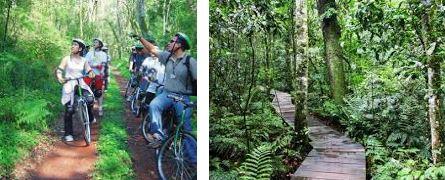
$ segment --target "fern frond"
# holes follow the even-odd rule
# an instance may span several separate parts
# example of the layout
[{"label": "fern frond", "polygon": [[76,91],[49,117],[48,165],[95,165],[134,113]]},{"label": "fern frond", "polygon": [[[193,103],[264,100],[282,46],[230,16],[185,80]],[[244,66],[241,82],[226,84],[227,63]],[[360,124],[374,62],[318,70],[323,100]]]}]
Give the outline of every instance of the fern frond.
[{"label": "fern frond", "polygon": [[239,174],[241,175],[241,179],[269,179],[273,171],[272,166],[271,152],[272,148],[270,145],[263,145],[254,149],[251,153],[247,154],[247,159],[241,165],[238,170]]}]

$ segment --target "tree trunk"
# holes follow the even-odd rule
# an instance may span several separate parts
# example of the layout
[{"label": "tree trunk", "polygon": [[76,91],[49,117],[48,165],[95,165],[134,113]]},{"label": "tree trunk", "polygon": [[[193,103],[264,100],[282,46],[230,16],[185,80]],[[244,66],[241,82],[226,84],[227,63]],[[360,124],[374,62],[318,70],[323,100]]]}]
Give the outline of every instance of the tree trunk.
[{"label": "tree trunk", "polygon": [[83,0],[80,0],[79,7],[79,20],[80,22],[79,21],[80,33],[80,38],[83,38]]},{"label": "tree trunk", "polygon": [[295,100],[295,117],[294,124],[295,130],[298,136],[297,139],[301,139],[303,144],[308,144],[309,140],[306,132],[307,128],[307,117],[308,113],[307,106],[308,82],[308,40],[307,13],[307,5],[304,0],[295,0],[295,8],[294,15],[295,23],[294,25],[295,29],[294,33],[295,43],[294,49],[296,65],[295,83],[295,92],[294,96]]},{"label": "tree trunk", "polygon": [[272,87],[270,79],[270,51],[271,47],[270,47],[273,43],[273,37],[271,37],[271,33],[270,33],[266,31],[266,37],[268,37],[264,39],[265,49],[265,77],[266,89],[266,93],[269,94],[271,90]]},{"label": "tree trunk", "polygon": [[136,7],[136,11],[137,21],[139,25],[141,32],[144,37],[147,37],[148,35],[148,29],[147,24],[145,20],[146,15],[145,6],[145,0],[137,0]]},{"label": "tree trunk", "polygon": [[[344,71],[342,59],[341,60],[342,54],[341,56],[342,51],[340,46],[339,41],[341,34],[340,26],[338,24],[337,17],[335,13],[330,16],[323,18],[322,24],[322,28],[324,44],[324,49],[325,61],[327,65],[328,69],[332,96],[336,103],[343,104],[343,98],[346,91],[346,87]],[[320,16],[323,16],[325,12],[332,8],[336,9],[335,0],[318,0],[317,7]]]},{"label": "tree trunk", "polygon": [[167,32],[167,27],[169,14],[170,8],[171,0],[165,0],[164,2],[164,6],[163,13],[164,11],[163,18],[163,36],[165,36]]},{"label": "tree trunk", "polygon": [[[287,73],[293,74],[292,73],[292,69],[294,69],[290,66],[292,66],[292,60],[290,52],[288,47],[285,47],[285,57],[286,69]],[[287,77],[286,78],[286,91],[290,91],[292,89],[293,85],[292,86],[293,76],[291,75]]]},{"label": "tree trunk", "polygon": [[433,30],[431,30],[429,13],[435,9],[431,9],[430,10],[431,6],[429,1],[425,3],[429,6],[426,11],[422,16],[422,37],[424,44],[424,50],[427,61],[428,73],[427,79],[428,93],[428,119],[430,124],[431,134],[431,144],[433,164],[437,164],[443,161],[441,153],[442,147],[441,139],[442,129],[442,123],[440,105],[440,97],[439,93],[440,89],[440,60],[435,53],[436,42],[434,37],[432,37]]},{"label": "tree trunk", "polygon": [[251,35],[250,34],[249,39],[252,54],[251,58],[251,69],[250,76],[251,76],[249,89],[248,92],[248,96],[246,101],[245,106],[243,110],[243,120],[245,128],[246,143],[248,150],[249,152],[250,150],[250,127],[247,122],[246,115],[247,117],[247,111],[249,107],[251,97],[252,89],[256,84],[255,71],[255,66],[256,60],[255,53],[255,49],[253,41],[254,37],[255,36]]},{"label": "tree trunk", "polygon": [[124,35],[122,26],[121,9],[121,4],[120,0],[118,0],[116,1],[117,5],[116,10],[117,26],[119,34],[117,38],[116,36],[116,39],[118,43],[118,56],[120,60],[122,57],[122,43],[120,43],[121,41],[119,37],[123,37]]},{"label": "tree trunk", "polygon": [[3,40],[3,49],[5,52],[6,48],[6,42],[8,26],[10,17],[10,12],[12,1],[10,0],[6,3],[8,3],[7,12],[7,16],[5,22],[5,26]]}]

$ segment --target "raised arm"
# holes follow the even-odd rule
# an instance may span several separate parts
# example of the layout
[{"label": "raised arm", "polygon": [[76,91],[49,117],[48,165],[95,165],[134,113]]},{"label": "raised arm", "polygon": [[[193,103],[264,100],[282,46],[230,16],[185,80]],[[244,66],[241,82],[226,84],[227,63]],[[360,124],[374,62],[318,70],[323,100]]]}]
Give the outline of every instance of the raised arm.
[{"label": "raised arm", "polygon": [[63,77],[62,78],[63,74],[63,71],[64,73],[67,62],[68,58],[66,57],[64,57],[61,61],[61,62],[57,68],[56,71],[56,76],[58,80],[60,83],[64,83],[65,81]]},{"label": "raised arm", "polygon": [[159,53],[154,45],[147,40],[140,36],[135,34],[130,34],[130,37],[134,38],[140,41],[145,48],[152,54],[154,54],[157,58],[159,55]]},{"label": "raised arm", "polygon": [[159,53],[154,45],[147,40],[142,37],[140,37],[139,41],[140,39],[140,41],[149,52],[157,57],[159,56]]}]

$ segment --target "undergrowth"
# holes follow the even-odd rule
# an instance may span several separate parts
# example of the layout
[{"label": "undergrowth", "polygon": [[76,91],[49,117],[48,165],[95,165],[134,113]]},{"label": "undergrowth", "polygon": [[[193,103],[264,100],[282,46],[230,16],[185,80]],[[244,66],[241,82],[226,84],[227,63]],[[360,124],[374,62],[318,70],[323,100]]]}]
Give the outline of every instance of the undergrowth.
[{"label": "undergrowth", "polygon": [[124,107],[122,106],[123,102],[118,85],[115,79],[111,78],[108,90],[106,94],[104,106],[104,116],[101,125],[100,134],[97,147],[99,153],[99,157],[95,167],[94,179],[133,179],[134,177],[130,155],[128,151],[126,127],[124,120]]}]

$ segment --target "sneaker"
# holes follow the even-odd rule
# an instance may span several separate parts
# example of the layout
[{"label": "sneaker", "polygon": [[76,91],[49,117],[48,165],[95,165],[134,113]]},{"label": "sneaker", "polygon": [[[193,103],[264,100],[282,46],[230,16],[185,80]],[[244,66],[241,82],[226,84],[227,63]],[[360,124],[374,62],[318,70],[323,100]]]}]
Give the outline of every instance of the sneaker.
[{"label": "sneaker", "polygon": [[68,135],[64,137],[64,140],[67,142],[72,142],[74,140],[72,135]]},{"label": "sneaker", "polygon": [[162,136],[158,133],[154,133],[153,136],[153,138],[157,141],[161,141],[162,140]]},{"label": "sneaker", "polygon": [[162,144],[162,136],[156,133],[152,134],[154,135],[148,135],[152,137],[150,138],[149,139],[151,140],[153,141],[149,141],[149,142],[148,146],[155,149],[159,148]]},{"label": "sneaker", "polygon": [[99,116],[103,116],[103,109],[101,108],[99,108]]},{"label": "sneaker", "polygon": [[97,122],[95,117],[92,122],[92,123],[96,123]]},{"label": "sneaker", "polygon": [[154,143],[162,141],[162,136],[160,134],[156,133],[152,134],[148,134],[148,140],[150,143]]}]

